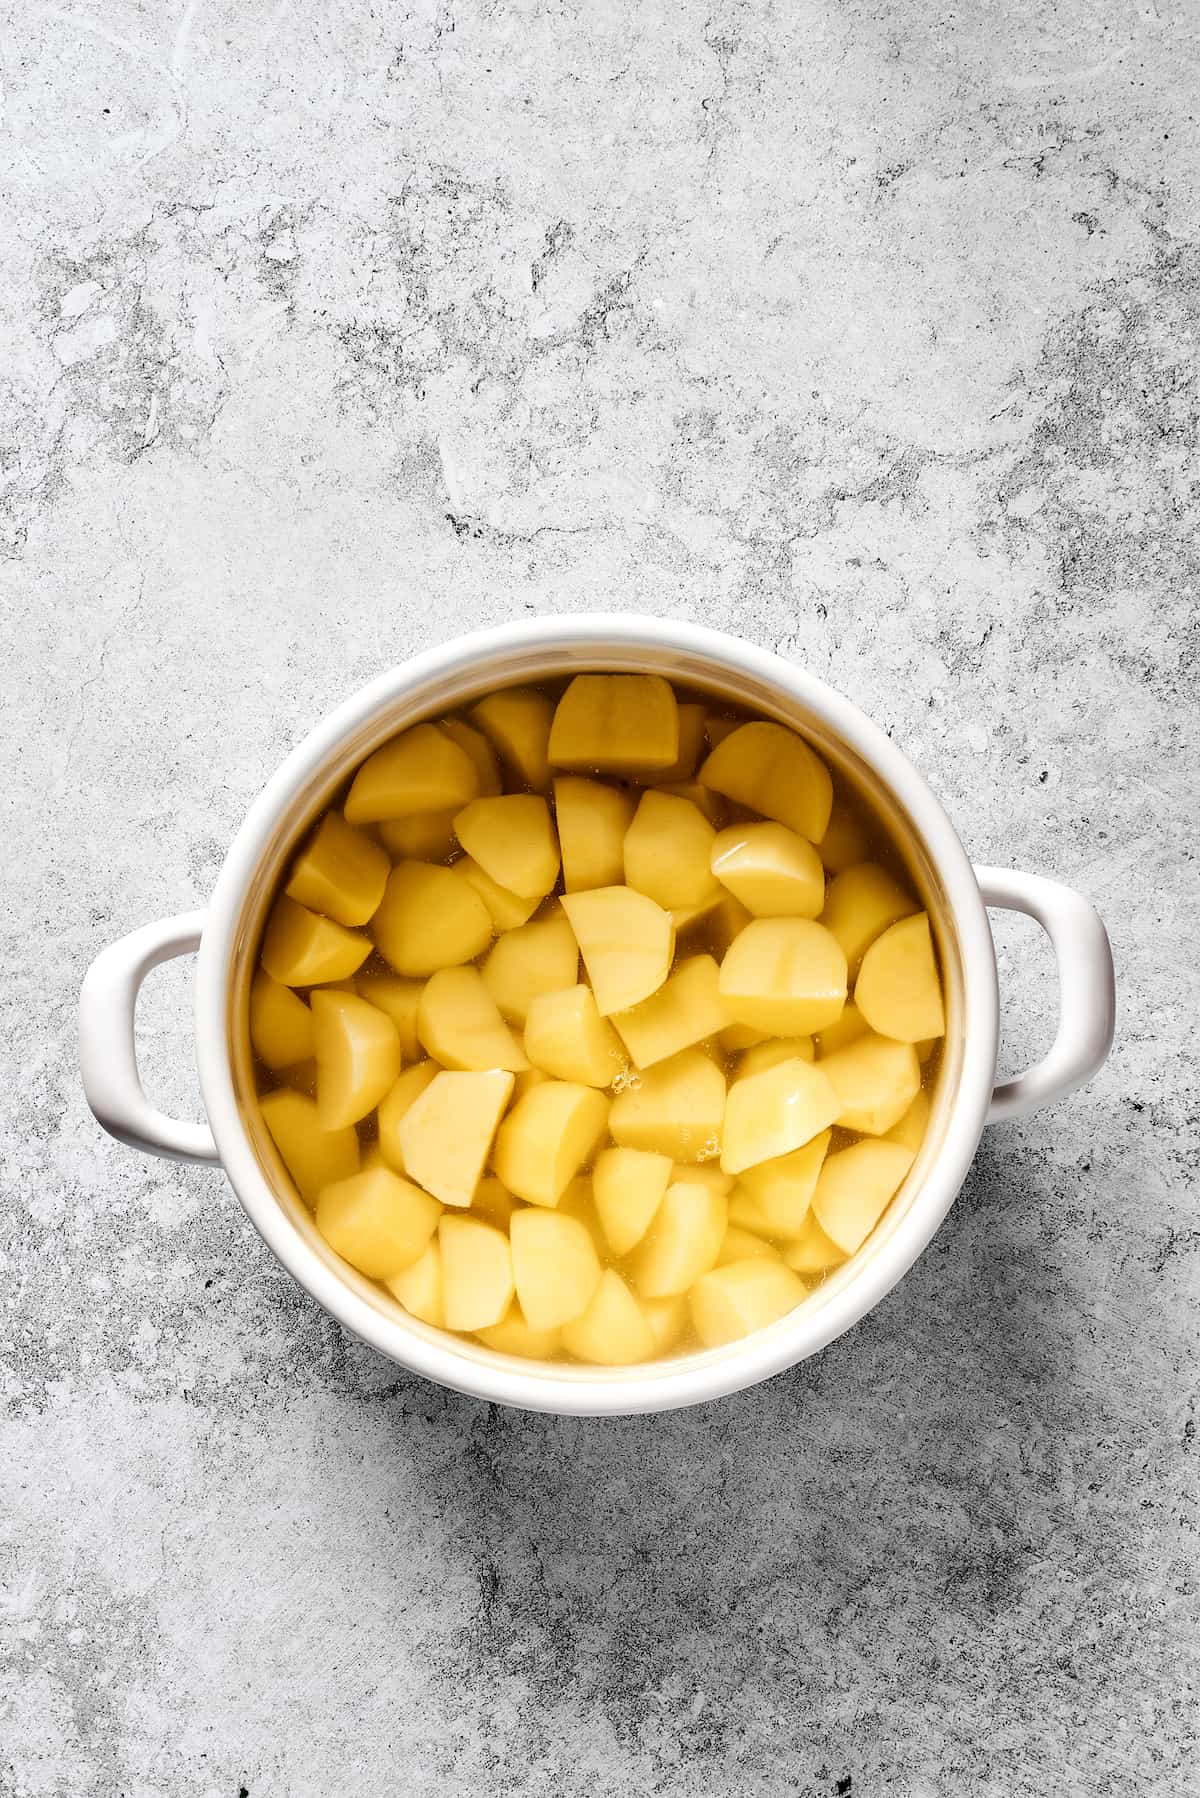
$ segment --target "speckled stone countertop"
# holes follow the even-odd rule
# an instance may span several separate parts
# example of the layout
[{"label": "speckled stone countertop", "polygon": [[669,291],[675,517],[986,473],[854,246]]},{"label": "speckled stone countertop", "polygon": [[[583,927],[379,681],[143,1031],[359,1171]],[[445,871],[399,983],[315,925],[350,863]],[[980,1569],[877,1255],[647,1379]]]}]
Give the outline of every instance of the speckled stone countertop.
[{"label": "speckled stone countertop", "polygon": [[[21,1798],[320,1798],[345,1793],[694,1798],[1178,1798],[1196,1778],[1197,865],[1200,213],[1200,24],[1185,0],[1000,0],[990,7],[719,0],[664,6],[356,0],[66,0],[1,9],[0,602],[3,636],[3,1206],[0,1210],[0,1794]],[[696,619],[745,635],[829,679],[893,732],[940,792],[976,859],[1053,872],[1091,893],[1111,925],[1121,984],[1118,1045],[1093,1086],[1026,1122],[989,1131],[963,1195],[931,1249],[879,1310],[819,1358],[736,1400],[669,1417],[593,1424],[514,1414],[432,1389],[347,1339],[268,1257],[218,1172],[145,1161],[105,1139],[84,1109],[74,1053],[77,986],[93,953],[135,923],[203,904],[243,810],[292,742],[381,667],[483,621],[610,608]],[[1035,928],[999,919],[1007,1066],[1028,1061],[1051,1029],[1055,981]],[[153,977],[142,1008],[142,1051],[152,1092],[187,1114],[195,1100],[184,963]]]}]

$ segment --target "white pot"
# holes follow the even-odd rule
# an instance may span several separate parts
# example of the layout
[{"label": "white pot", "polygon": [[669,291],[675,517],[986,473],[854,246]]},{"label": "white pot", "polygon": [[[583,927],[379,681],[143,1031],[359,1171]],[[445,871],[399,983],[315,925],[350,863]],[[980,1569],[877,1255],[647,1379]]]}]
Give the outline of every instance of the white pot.
[{"label": "white pot", "polygon": [[[229,852],[207,910],[145,926],[103,951],[88,972],[81,994],[81,1062],[85,1092],[96,1117],[110,1133],[144,1151],[221,1164],[250,1218],[279,1261],[343,1325],[399,1363],[449,1387],[509,1405],[568,1414],[639,1413],[693,1404],[743,1389],[818,1351],[866,1314],[900,1279],[935,1233],[961,1187],[985,1125],[1049,1102],[1091,1077],[1109,1052],[1114,1022],[1113,967],[1104,926],[1089,901],[1067,887],[1034,875],[972,867],[946,814],[904,754],[852,704],[811,676],[764,651],[712,631],[673,622],[619,615],[525,621],[461,638],[394,668],[338,708],[285,760],[252,806]],[[802,729],[822,754],[869,795],[897,834],[934,925],[945,978],[948,1031],[927,1137],[906,1184],[863,1249],[790,1315],[744,1341],[641,1368],[606,1370],[522,1362],[430,1328],[402,1313],[381,1288],[359,1276],[326,1246],[290,1186],[254,1108],[246,1007],[252,959],[267,906],[296,841],[356,764],[396,730],[504,685],[583,670],[652,671],[716,693]],[[998,1028],[997,972],[986,905],[1021,910],[1044,926],[1058,959],[1060,1017],[1055,1041],[1045,1058],[1017,1078],[995,1087]],[[152,1107],[140,1089],[132,1027],[138,989],[152,966],[196,948],[196,1054],[208,1126],[173,1121]]]}]

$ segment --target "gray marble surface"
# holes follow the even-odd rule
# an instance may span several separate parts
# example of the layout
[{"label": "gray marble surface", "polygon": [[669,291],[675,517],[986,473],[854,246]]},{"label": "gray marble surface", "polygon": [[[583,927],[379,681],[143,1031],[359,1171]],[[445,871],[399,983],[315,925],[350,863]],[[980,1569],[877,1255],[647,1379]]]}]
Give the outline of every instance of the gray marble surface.
[{"label": "gray marble surface", "polygon": [[[1199,23],[1185,0],[999,0],[992,6],[720,0],[649,7],[344,0],[70,0],[1,7],[0,608],[3,636],[3,1206],[0,1210],[0,1791],[7,1798],[305,1798],[345,1793],[973,1798],[1168,1798],[1196,1788],[1196,868],[1200,250]],[[587,1424],[505,1413],[411,1380],[344,1337],[273,1265],[217,1172],[147,1162],[105,1140],[83,1107],[73,1046],[77,985],[92,954],[136,922],[203,904],[243,810],[290,743],[379,668],[481,621],[604,608],[704,619],[826,675],[893,731],[939,789],[976,858],[1053,872],[1087,889],[1108,917],[1120,969],[1119,1042],[1091,1089],[986,1139],[961,1199],[929,1253],[874,1315],[818,1359],[734,1401],[666,1418]],[[1033,930],[999,922],[1009,1066],[1035,1055],[1051,1027],[1054,978]],[[149,986],[140,1031],[149,1084],[175,1107],[194,1107],[183,967]]]}]

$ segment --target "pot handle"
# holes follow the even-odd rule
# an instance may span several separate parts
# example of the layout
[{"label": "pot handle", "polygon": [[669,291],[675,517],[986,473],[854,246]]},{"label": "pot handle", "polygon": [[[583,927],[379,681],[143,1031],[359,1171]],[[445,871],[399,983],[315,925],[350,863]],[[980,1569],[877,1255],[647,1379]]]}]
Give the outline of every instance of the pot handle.
[{"label": "pot handle", "polygon": [[140,1150],[179,1159],[216,1163],[220,1158],[209,1126],[171,1119],[152,1105],[144,1094],[137,1066],[134,1021],[137,999],[145,977],[156,965],[199,948],[205,913],[198,911],[142,926],[102,951],[88,970],[80,994],[79,1047],[83,1088],[90,1108],[103,1128],[116,1138]]},{"label": "pot handle", "polygon": [[1059,1021],[1055,1038],[1047,1054],[1034,1066],[995,1087],[987,1116],[988,1123],[1009,1120],[1043,1105],[1086,1083],[1105,1061],[1113,1041],[1115,1018],[1115,987],[1112,951],[1105,927],[1092,902],[1075,890],[1052,879],[1024,872],[976,866],[975,873],[985,905],[1021,912],[1037,920],[1049,938],[1056,958],[1059,988]]}]

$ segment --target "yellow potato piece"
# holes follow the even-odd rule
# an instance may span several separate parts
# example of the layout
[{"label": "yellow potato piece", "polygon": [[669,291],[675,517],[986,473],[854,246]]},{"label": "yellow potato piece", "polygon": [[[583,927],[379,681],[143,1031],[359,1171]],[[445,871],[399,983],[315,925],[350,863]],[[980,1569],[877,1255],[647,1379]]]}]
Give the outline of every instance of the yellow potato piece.
[{"label": "yellow potato piece", "polygon": [[770,1038],[764,1042],[750,1046],[739,1057],[735,1078],[740,1080],[765,1071],[781,1062],[797,1058],[810,1062],[816,1060],[812,1037],[800,1036]]},{"label": "yellow potato piece", "polygon": [[740,931],[723,958],[719,984],[721,998],[731,1021],[780,1035],[812,1033],[837,1020],[846,1000],[847,971],[844,953],[830,932],[816,921],[800,919],[757,919]]},{"label": "yellow potato piece", "polygon": [[535,1330],[527,1323],[518,1301],[514,1299],[504,1317],[496,1324],[477,1331],[478,1339],[495,1351],[526,1359],[547,1360],[555,1358],[561,1346],[561,1334],[559,1330]]},{"label": "yellow potato piece", "polygon": [[808,1216],[815,1187],[831,1141],[831,1132],[826,1128],[804,1145],[781,1156],[763,1161],[744,1170],[739,1183],[739,1192],[754,1210],[752,1214],[734,1216],[731,1208],[731,1220],[749,1228],[761,1228],[767,1236],[791,1240],[800,1233]]},{"label": "yellow potato piece", "polygon": [[447,1205],[469,1207],[491,1151],[493,1140],[511,1094],[515,1077],[509,1072],[497,1070],[485,1072],[440,1071],[410,1106],[396,1127],[396,1139],[408,1175]]},{"label": "yellow potato piece", "polygon": [[687,932],[695,930],[698,936],[702,933],[695,928],[713,916],[720,904],[720,890],[717,886],[713,893],[704,901],[694,906],[671,908],[669,914],[675,928],[677,941]]},{"label": "yellow potato piece", "polygon": [[379,974],[361,974],[355,980],[355,990],[371,1004],[388,1015],[397,1028],[403,1061],[408,1062],[420,1057],[422,1052],[417,1031],[417,1015],[424,982]]},{"label": "yellow potato piece", "polygon": [[508,1238],[499,1229],[472,1217],[442,1216],[438,1230],[442,1270],[442,1293],[446,1328],[474,1333],[498,1325],[508,1312],[514,1293],[513,1262]]},{"label": "yellow potato piece", "polygon": [[293,900],[346,926],[365,925],[378,906],[391,867],[387,852],[362,832],[351,827],[338,812],[329,812],[323,817],[305,848],[294,861],[285,891]]},{"label": "yellow potato piece", "polygon": [[568,893],[621,884],[624,879],[623,841],[635,810],[635,797],[630,791],[576,776],[559,776],[554,781],[554,801],[565,889]]},{"label": "yellow potato piece", "polygon": [[390,1017],[353,992],[316,990],[311,999],[317,1072],[317,1106],[322,1129],[331,1130],[354,1124],[373,1110],[395,1081],[400,1072],[401,1052],[398,1032]]},{"label": "yellow potato piece", "polygon": [[614,1099],[609,1115],[609,1130],[617,1145],[667,1154],[676,1162],[696,1162],[710,1159],[719,1153],[725,1107],[725,1079],[722,1070],[699,1049],[690,1048],[642,1073],[637,1083],[624,1089]]},{"label": "yellow potato piece", "polygon": [[892,923],[919,910],[918,904],[883,867],[870,861],[848,867],[830,883],[821,920],[837,939],[845,954],[851,977],[857,972],[866,949]]},{"label": "yellow potato piece", "polygon": [[923,1142],[928,1126],[931,1108],[930,1095],[925,1091],[919,1091],[904,1114],[885,1134],[887,1140],[895,1142],[909,1149],[915,1154]]},{"label": "yellow potato piece", "polygon": [[505,1018],[524,1027],[531,1001],[541,994],[573,987],[578,982],[579,948],[570,924],[560,911],[503,933],[498,937],[482,968],[484,981]]},{"label": "yellow potato piece", "polygon": [[326,1132],[321,1126],[315,1100],[293,1090],[281,1089],[265,1094],[260,1101],[261,1114],[277,1150],[302,1199],[310,1209],[315,1206],[319,1192],[325,1186],[354,1174],[359,1168],[359,1142],[353,1126]]},{"label": "yellow potato piece", "polygon": [[661,1356],[676,1343],[688,1320],[688,1307],[685,1293],[654,1298],[640,1298],[643,1313],[654,1337],[656,1353]]},{"label": "yellow potato piece", "polygon": [[474,800],[455,816],[455,829],[461,846],[500,887],[525,899],[539,899],[552,891],[559,872],[559,845],[546,800],[535,794],[511,794]]},{"label": "yellow potato piece", "polygon": [[698,775],[703,783],[752,810],[782,823],[812,842],[820,842],[827,829],[832,803],[832,781],[825,765],[798,735],[778,723],[758,721],[740,725],[723,739],[704,761]]},{"label": "yellow potato piece", "polygon": [[796,1057],[752,1076],[735,1081],[729,1090],[725,1113],[721,1167],[726,1173],[737,1174],[759,1163],[785,1155],[811,1141],[835,1121],[840,1106],[836,1092],[820,1068]]},{"label": "yellow potato piece", "polygon": [[403,732],[367,758],[357,771],[343,807],[346,820],[353,825],[398,819],[421,813],[442,812],[463,807],[479,791],[479,777],[472,757],[434,725],[426,722]]},{"label": "yellow potato piece", "polygon": [[704,814],[689,800],[650,789],[643,794],[624,840],[625,884],[646,895],[665,910],[697,907],[719,897],[710,864],[716,833]]},{"label": "yellow potato piece", "polygon": [[408,1313],[436,1328],[445,1328],[440,1247],[435,1234],[415,1261],[383,1282]]},{"label": "yellow potato piece", "polygon": [[379,1147],[385,1161],[397,1172],[407,1173],[399,1136],[399,1127],[403,1118],[441,1070],[435,1061],[425,1060],[405,1069],[379,1103],[377,1121]]},{"label": "yellow potato piece", "polygon": [[564,895],[561,904],[577,941],[601,1015],[627,1010],[658,990],[669,973],[674,947],[674,927],[668,914],[651,899],[626,887],[614,886]]},{"label": "yellow potato piece", "polygon": [[630,1277],[634,1290],[645,1299],[685,1293],[698,1278],[714,1266],[727,1230],[728,1214],[726,1198],[705,1184],[679,1181],[669,1187],[641,1244],[635,1252]]},{"label": "yellow potato piece", "polygon": [[656,1350],[655,1336],[637,1300],[623,1279],[611,1268],[603,1272],[587,1308],[577,1317],[564,1324],[562,1334],[563,1346],[578,1359],[596,1365],[627,1365],[652,1359]]},{"label": "yellow potato piece", "polygon": [[513,1214],[518,1208],[518,1202],[498,1178],[489,1174],[479,1181],[471,1206],[472,1214],[477,1215],[499,1228],[507,1229]]},{"label": "yellow potato piece", "polygon": [[778,1261],[757,1257],[723,1265],[700,1277],[690,1292],[691,1317],[699,1339],[707,1347],[716,1347],[740,1339],[786,1315],[807,1296],[807,1288],[794,1272]]},{"label": "yellow potato piece", "polygon": [[645,1235],[672,1178],[674,1165],[668,1155],[631,1148],[614,1146],[605,1149],[597,1156],[592,1177],[593,1198],[606,1241],[613,1255],[622,1256],[630,1251]]},{"label": "yellow potato piece", "polygon": [[679,756],[679,723],[677,703],[671,685],[660,676],[640,674],[583,674],[572,678],[555,711],[549,742],[549,759],[556,767],[641,776],[672,768]]},{"label": "yellow potato piece", "polygon": [[763,1237],[730,1221],[715,1265],[719,1268],[750,1259],[780,1260],[779,1251]]},{"label": "yellow potato piece", "polygon": [[261,954],[262,965],[272,978],[285,986],[309,986],[343,979],[353,975],[372,950],[370,939],[311,911],[282,894],[276,901],[267,924]]},{"label": "yellow potato piece", "polygon": [[656,776],[656,785],[661,788],[667,784],[692,784],[695,772],[702,755],[707,752],[706,723],[706,709],[702,704],[691,702],[677,703],[678,729],[678,753],[675,761]]},{"label": "yellow potato piece", "polygon": [[869,851],[867,834],[859,817],[841,798],[835,796],[826,830],[818,845],[818,850],[825,869],[831,874],[837,874],[867,858]]},{"label": "yellow potato piece", "polygon": [[313,1055],[313,1021],[309,1009],[290,988],[272,979],[269,974],[259,969],[254,975],[249,996],[249,1029],[252,1046],[262,1062],[269,1068],[276,1070],[304,1061]]},{"label": "yellow potato piece", "polygon": [[591,1237],[584,1224],[575,1218],[530,1206],[515,1213],[509,1226],[516,1291],[524,1316],[534,1329],[545,1330],[559,1328],[584,1313],[600,1283],[602,1269]]},{"label": "yellow potato piece", "polygon": [[827,1274],[846,1260],[846,1253],[826,1235],[810,1211],[796,1237],[785,1244],[782,1253],[786,1265],[807,1278]]},{"label": "yellow potato piece", "polygon": [[714,1161],[702,1165],[688,1164],[679,1164],[674,1166],[670,1184],[681,1181],[688,1184],[703,1184],[722,1196],[728,1196],[735,1184],[734,1177],[725,1173]]},{"label": "yellow potato piece", "polygon": [[478,780],[478,793],[483,796],[498,794],[502,791],[502,783],[496,755],[486,736],[479,730],[458,718],[448,717],[439,721],[438,728],[462,748],[474,764]]},{"label": "yellow potato piece", "polygon": [[882,1140],[864,1139],[826,1158],[813,1195],[812,1213],[824,1233],[847,1254],[853,1254],[869,1236],[904,1180],[914,1160],[914,1152],[900,1144]]},{"label": "yellow potato piece", "polygon": [[780,823],[772,821],[733,825],[717,834],[711,847],[712,873],[755,917],[788,916],[816,918],[823,907],[825,887],[823,866],[812,844]]},{"label": "yellow potato piece", "polygon": [[467,855],[452,864],[451,872],[467,883],[483,901],[496,931],[501,932],[519,927],[530,920],[540,903],[540,898],[524,898],[498,885],[472,857]]},{"label": "yellow potato piece", "polygon": [[719,968],[712,956],[700,955],[677,963],[676,969],[657,992],[630,1010],[614,1013],[611,1021],[637,1067],[645,1069],[719,1032],[728,1021],[718,993]]},{"label": "yellow potato piece", "polygon": [[492,744],[501,758],[523,784],[539,792],[545,791],[550,783],[547,747],[554,710],[553,702],[545,696],[529,689],[511,688],[485,697],[471,708],[471,718]]},{"label": "yellow potato piece", "polygon": [[316,1224],[323,1237],[337,1253],[370,1278],[385,1280],[414,1262],[427,1245],[437,1227],[442,1208],[424,1191],[385,1166],[376,1166],[321,1188],[316,1205]]},{"label": "yellow potato piece", "polygon": [[579,1175],[571,1181],[554,1209],[557,1215],[571,1217],[582,1223],[589,1233],[598,1256],[602,1262],[608,1257],[607,1240],[601,1225],[593,1197],[591,1176],[585,1173]]},{"label": "yellow potato piece", "polygon": [[424,985],[418,1011],[418,1036],[427,1053],[447,1069],[481,1071],[495,1068],[518,1072],[528,1067],[528,1060],[500,1013],[477,967],[459,967],[439,970]]},{"label": "yellow potato piece", "polygon": [[920,1066],[913,1045],[871,1034],[864,1035],[843,1049],[821,1059],[820,1068],[834,1088],[841,1106],[836,1122],[840,1127],[873,1135],[883,1135],[904,1116],[921,1088]]},{"label": "yellow potato piece", "polygon": [[481,897],[449,868],[414,861],[401,863],[391,872],[382,902],[372,921],[372,932],[379,949],[397,973],[410,976],[431,974],[439,969],[471,961],[487,947],[493,936],[491,917]]},{"label": "yellow potato piece", "polygon": [[822,1028],[817,1037],[817,1045],[822,1057],[835,1053],[868,1033],[869,1027],[854,1003],[848,1000],[838,1019]]},{"label": "yellow potato piece", "polygon": [[882,1035],[911,1043],[944,1036],[945,1022],[941,989],[927,913],[920,913],[891,926],[867,949],[854,991],[855,1002],[868,1024]]},{"label": "yellow potato piece", "polygon": [[537,1067],[532,1066],[516,1075],[514,1089],[514,1099],[519,1099],[528,1091],[539,1085],[546,1083],[552,1076]]},{"label": "yellow potato piece", "polygon": [[600,1016],[593,993],[583,984],[538,996],[531,1001],[526,1015],[524,1042],[526,1057],[545,1073],[557,1079],[607,1089],[627,1067],[627,1056],[611,1023]]},{"label": "yellow potato piece", "polygon": [[723,956],[736,938],[752,922],[752,915],[730,892],[722,891],[721,896],[706,918],[704,926],[704,934],[715,955]]},{"label": "yellow potato piece", "polygon": [[457,844],[454,826],[455,809],[419,814],[400,819],[380,821],[377,826],[380,838],[389,853],[395,858],[434,862],[443,862],[456,852]]},{"label": "yellow potato piece", "polygon": [[728,809],[722,797],[696,780],[675,781],[667,782],[656,780],[653,791],[687,801],[697,808],[715,830],[719,830],[724,824],[728,814]]},{"label": "yellow potato piece", "polygon": [[608,1115],[608,1101],[602,1093],[582,1084],[552,1080],[531,1088],[522,1096],[498,1130],[494,1158],[495,1171],[511,1192],[531,1205],[555,1207],[569,1183],[591,1157],[603,1135]]}]

